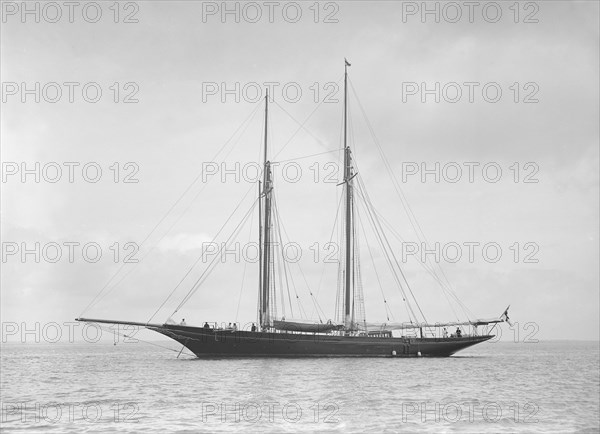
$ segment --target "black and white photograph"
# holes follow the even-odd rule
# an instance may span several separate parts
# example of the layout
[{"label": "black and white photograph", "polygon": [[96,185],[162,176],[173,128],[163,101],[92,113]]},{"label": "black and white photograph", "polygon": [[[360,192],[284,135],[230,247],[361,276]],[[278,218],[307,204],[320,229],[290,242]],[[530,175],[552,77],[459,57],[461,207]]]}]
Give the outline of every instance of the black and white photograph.
[{"label": "black and white photograph", "polygon": [[0,194],[0,431],[4,433],[600,433],[600,2],[596,0],[401,1],[395,0],[200,1],[193,0],[1,1],[0,33]]}]

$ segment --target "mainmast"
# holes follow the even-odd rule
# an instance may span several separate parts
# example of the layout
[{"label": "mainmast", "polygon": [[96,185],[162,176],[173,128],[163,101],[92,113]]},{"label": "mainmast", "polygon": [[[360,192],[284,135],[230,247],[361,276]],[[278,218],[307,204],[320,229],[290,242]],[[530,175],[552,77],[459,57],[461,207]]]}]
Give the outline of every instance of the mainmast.
[{"label": "mainmast", "polygon": [[260,324],[263,329],[270,327],[269,308],[270,268],[270,238],[271,232],[270,228],[271,224],[271,205],[272,177],[270,163],[268,160],[268,89],[265,98],[265,115],[264,138],[264,160],[262,200],[264,200],[264,206],[261,211],[264,209],[264,214],[260,220],[259,235],[260,233],[260,259],[259,263],[260,269],[260,319]]},{"label": "mainmast", "polygon": [[351,300],[351,291],[353,270],[352,249],[353,245],[352,234],[353,221],[352,220],[352,170],[351,153],[350,148],[347,143],[347,77],[348,79],[347,68],[350,64],[345,58],[344,93],[344,180],[346,193],[345,198],[345,268],[344,272],[345,282],[345,296],[344,300],[345,312],[345,324],[346,330],[352,329]]}]

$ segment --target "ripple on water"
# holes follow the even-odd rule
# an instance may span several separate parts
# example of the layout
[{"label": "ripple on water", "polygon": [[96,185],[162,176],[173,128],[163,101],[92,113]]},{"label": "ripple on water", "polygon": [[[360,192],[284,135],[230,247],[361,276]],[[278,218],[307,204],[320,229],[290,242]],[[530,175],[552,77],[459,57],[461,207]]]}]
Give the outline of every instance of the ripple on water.
[{"label": "ripple on water", "polygon": [[[445,359],[262,359],[218,360],[177,359],[170,353],[140,344],[104,347],[100,345],[24,346],[5,345],[2,352],[2,400],[8,411],[5,425],[10,431],[69,432],[199,432],[230,432],[235,429],[250,432],[441,432],[457,433],[506,432],[597,432],[599,428],[598,343],[541,343],[537,344],[486,344],[470,349],[464,356]],[[52,404],[80,404],[70,423],[64,411],[57,423],[47,423],[36,407]],[[103,416],[95,423],[91,414],[85,420],[80,407],[87,404],[98,407]],[[26,402],[29,406],[19,413],[13,405]],[[139,420],[135,425],[125,422],[129,419]]]}]

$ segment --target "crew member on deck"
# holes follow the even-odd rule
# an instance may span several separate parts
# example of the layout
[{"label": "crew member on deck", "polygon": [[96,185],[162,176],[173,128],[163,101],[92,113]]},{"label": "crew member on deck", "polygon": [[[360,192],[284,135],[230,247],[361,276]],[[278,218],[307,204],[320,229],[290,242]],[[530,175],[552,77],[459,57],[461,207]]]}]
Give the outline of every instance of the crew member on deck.
[{"label": "crew member on deck", "polygon": [[459,338],[460,338],[462,333],[460,329],[460,328],[457,327],[456,332],[456,337]]},{"label": "crew member on deck", "polygon": [[251,331],[254,332],[256,331],[256,326],[253,322],[252,324]]},{"label": "crew member on deck", "polygon": [[210,329],[210,324],[209,326],[208,322],[205,322],[204,326],[202,326],[206,329]]},{"label": "crew member on deck", "polygon": [[448,337],[448,332],[446,328],[444,326],[443,331],[443,337],[446,338]]},{"label": "crew member on deck", "polygon": [[180,325],[185,326],[187,325],[185,321],[185,319],[182,319],[181,323],[180,324]]}]

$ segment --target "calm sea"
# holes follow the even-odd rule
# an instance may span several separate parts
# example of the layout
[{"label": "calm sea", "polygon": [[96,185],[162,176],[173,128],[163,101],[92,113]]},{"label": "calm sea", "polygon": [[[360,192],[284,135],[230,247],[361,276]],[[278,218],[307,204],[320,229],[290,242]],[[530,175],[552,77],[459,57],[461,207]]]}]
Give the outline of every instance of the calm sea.
[{"label": "calm sea", "polygon": [[464,351],[458,356],[442,359],[273,359],[199,360],[142,343],[113,345],[97,344],[54,345],[8,344],[2,346],[1,367],[2,432],[9,432],[232,432],[449,432],[464,433],[503,432],[598,432],[600,428],[599,346],[597,342],[546,342],[542,343],[487,343]]}]

